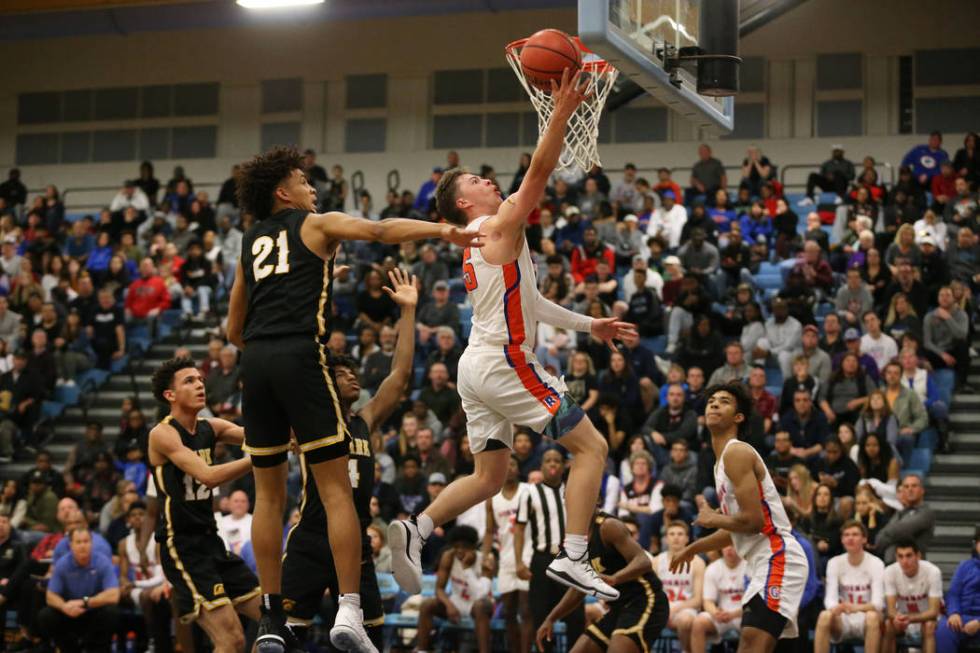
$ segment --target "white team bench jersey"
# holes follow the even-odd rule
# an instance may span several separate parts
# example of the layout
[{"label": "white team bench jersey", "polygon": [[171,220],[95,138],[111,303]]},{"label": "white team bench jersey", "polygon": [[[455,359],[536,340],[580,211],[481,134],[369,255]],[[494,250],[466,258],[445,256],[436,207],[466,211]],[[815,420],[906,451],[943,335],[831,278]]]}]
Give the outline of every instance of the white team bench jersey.
[{"label": "white team bench jersey", "polygon": [[708,565],[705,572],[703,588],[703,598],[714,602],[720,610],[732,611],[741,607],[743,594],[747,584],[745,561],[740,559],[735,568],[729,567],[724,559],[720,558]]},{"label": "white team bench jersey", "polygon": [[899,613],[908,615],[925,612],[929,609],[929,598],[943,598],[943,585],[941,571],[936,565],[928,561],[920,560],[918,566],[918,571],[914,577],[907,577],[897,562],[885,568],[884,585],[885,596],[894,596],[896,600],[896,608]]},{"label": "white team bench jersey", "polygon": [[[526,240],[516,261],[503,265],[494,265],[484,260],[481,248],[465,248],[463,258],[463,279],[473,310],[469,347],[502,347],[508,345],[533,351],[537,329],[534,307],[537,299],[536,270]],[[467,225],[467,231],[478,231],[481,225],[492,216],[483,216]]]}]

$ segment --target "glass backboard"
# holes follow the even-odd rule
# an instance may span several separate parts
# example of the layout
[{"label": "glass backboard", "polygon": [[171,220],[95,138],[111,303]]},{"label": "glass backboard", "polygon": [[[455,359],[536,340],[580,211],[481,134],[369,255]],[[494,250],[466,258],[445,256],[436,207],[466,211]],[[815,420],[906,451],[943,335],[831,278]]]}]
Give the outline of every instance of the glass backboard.
[{"label": "glass backboard", "polygon": [[665,60],[699,46],[701,0],[578,0],[578,24],[579,36],[583,43],[665,105],[699,127],[722,133],[731,132],[734,120],[734,97],[712,97],[698,94],[696,68],[693,60],[669,70]]}]

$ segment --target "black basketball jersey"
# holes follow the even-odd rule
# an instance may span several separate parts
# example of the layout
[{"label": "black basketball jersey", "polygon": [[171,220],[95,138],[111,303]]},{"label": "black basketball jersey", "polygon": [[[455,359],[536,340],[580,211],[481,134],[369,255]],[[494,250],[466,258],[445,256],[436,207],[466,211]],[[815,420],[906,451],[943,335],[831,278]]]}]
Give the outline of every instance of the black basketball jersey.
[{"label": "black basketball jersey", "polygon": [[[351,436],[350,441],[349,472],[355,508],[363,531],[371,523],[370,504],[373,491],[375,462],[370,443],[370,435],[367,423],[357,414],[351,416],[347,425]],[[302,471],[304,479],[304,487],[301,499],[301,518],[299,526],[306,531],[326,534],[327,518],[314,477],[304,457],[302,457]]]},{"label": "black basketball jersey", "polygon": [[[628,563],[621,553],[614,546],[607,546],[602,540],[600,531],[603,522],[611,516],[600,512],[594,519],[594,524],[591,530],[588,546],[588,551],[591,563],[597,573],[612,575],[626,567]],[[656,574],[651,571],[637,579],[617,586],[622,596],[646,593],[648,588],[654,592],[662,590],[662,585]]]},{"label": "black basketball jersey", "polygon": [[[183,471],[168,459],[164,464],[152,467],[159,498],[163,501],[162,515],[158,523],[156,538],[161,542],[172,536],[209,534],[217,533],[211,489]],[[202,419],[197,420],[195,433],[191,434],[179,422],[169,415],[161,422],[171,426],[178,432],[183,445],[203,459],[206,464],[212,465],[216,440],[214,431],[209,421]]]},{"label": "black basketball jersey", "polygon": [[300,234],[301,226],[309,213],[305,210],[287,209],[257,222],[243,237],[241,261],[246,282],[247,304],[243,335],[244,340],[295,335],[323,338],[329,335],[332,300],[333,259],[326,261],[311,251],[303,242]]}]

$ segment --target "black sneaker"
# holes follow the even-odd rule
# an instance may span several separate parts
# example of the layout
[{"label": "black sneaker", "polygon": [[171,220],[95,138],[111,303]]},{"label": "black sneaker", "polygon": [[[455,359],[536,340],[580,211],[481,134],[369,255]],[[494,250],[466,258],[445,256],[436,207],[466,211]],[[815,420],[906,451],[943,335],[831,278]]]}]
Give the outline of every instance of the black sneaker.
[{"label": "black sneaker", "polygon": [[284,624],[277,624],[268,613],[263,613],[259,622],[255,646],[256,653],[287,653],[287,644],[285,635],[280,631],[287,630]]}]

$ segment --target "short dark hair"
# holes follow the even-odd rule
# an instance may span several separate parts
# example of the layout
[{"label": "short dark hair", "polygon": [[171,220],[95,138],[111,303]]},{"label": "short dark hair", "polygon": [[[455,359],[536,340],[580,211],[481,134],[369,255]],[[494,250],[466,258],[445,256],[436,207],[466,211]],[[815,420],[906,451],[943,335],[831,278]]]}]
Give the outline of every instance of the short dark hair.
[{"label": "short dark hair", "polygon": [[447,535],[447,541],[450,546],[454,546],[458,544],[462,544],[476,548],[479,542],[479,536],[476,530],[472,526],[464,525],[459,525],[452,528]]},{"label": "short dark hair", "polygon": [[458,194],[457,181],[462,175],[470,173],[465,167],[455,167],[443,172],[435,191],[435,204],[438,214],[449,222],[459,225],[466,225],[466,216],[456,205]]},{"label": "short dark hair", "polygon": [[895,544],[895,548],[896,554],[898,549],[905,548],[910,548],[917,553],[921,553],[921,549],[914,540],[901,540]]},{"label": "short dark hair", "polygon": [[661,498],[672,497],[680,500],[683,494],[682,489],[676,485],[670,484],[666,484],[662,487],[661,494]]},{"label": "short dark hair", "polygon": [[850,519],[843,523],[840,529],[840,533],[843,534],[847,530],[853,528],[857,528],[861,530],[863,536],[866,538],[868,537],[868,532],[867,528],[861,521],[854,519]]},{"label": "short dark hair", "polygon": [[236,175],[237,188],[236,192],[239,204],[244,211],[253,215],[256,220],[261,220],[271,215],[274,202],[274,194],[276,187],[286,179],[296,169],[303,169],[303,157],[297,149],[292,147],[276,146],[242,164]]},{"label": "short dark hair", "polygon": [[736,380],[711,386],[704,393],[705,406],[715,394],[722,392],[728,393],[734,397],[736,402],[736,413],[742,413],[745,419],[738,425],[738,435],[742,435],[746,429],[753,412],[753,403],[750,395],[744,383]]},{"label": "short dark hair", "polygon": [[145,502],[141,500],[137,500],[132,503],[127,511],[127,515],[131,513],[137,509],[141,509],[145,511],[147,507]]},{"label": "short dark hair", "polygon": [[564,259],[561,255],[557,254],[551,254],[546,259],[546,263],[549,265],[556,264],[564,266]]},{"label": "short dark hair", "polygon": [[152,377],[153,396],[160,402],[166,402],[164,394],[167,390],[171,389],[176,373],[183,369],[192,368],[196,368],[196,364],[191,358],[185,357],[181,357],[168,360],[161,365],[154,373]]}]

